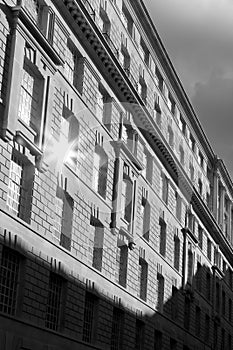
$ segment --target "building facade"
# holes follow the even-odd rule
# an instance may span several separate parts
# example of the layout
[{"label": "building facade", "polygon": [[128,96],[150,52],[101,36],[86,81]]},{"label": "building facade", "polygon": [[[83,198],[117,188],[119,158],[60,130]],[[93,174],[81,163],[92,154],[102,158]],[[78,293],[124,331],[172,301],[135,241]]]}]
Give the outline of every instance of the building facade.
[{"label": "building facade", "polygon": [[232,312],[233,288],[233,185],[223,161],[217,158],[210,145],[144,5],[140,0],[1,0],[0,15],[0,99],[0,331],[0,348],[4,350],[45,350],[78,349],[197,350],[202,349],[231,350],[233,333]]}]

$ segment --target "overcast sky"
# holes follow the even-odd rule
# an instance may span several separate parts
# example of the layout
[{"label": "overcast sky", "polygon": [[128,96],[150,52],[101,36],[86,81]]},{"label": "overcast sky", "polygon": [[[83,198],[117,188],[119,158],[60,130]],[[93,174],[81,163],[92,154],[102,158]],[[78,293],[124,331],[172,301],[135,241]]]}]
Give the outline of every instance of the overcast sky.
[{"label": "overcast sky", "polygon": [[233,0],[143,0],[146,6],[158,32],[188,95],[204,129],[215,153],[224,160],[231,176],[233,179],[233,58]]}]

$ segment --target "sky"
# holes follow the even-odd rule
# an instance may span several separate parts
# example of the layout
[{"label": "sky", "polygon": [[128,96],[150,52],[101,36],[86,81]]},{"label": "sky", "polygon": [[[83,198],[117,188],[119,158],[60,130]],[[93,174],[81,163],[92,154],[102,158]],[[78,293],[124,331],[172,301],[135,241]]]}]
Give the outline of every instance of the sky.
[{"label": "sky", "polygon": [[223,160],[233,180],[233,0],[143,0],[159,34],[179,77],[192,104],[215,153]]}]

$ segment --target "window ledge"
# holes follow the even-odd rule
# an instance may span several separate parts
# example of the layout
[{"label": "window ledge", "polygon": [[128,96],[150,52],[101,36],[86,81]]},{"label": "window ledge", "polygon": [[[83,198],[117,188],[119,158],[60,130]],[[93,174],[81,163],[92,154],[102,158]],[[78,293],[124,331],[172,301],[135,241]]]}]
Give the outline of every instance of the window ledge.
[{"label": "window ledge", "polygon": [[17,130],[16,133],[15,137],[18,143],[22,145],[23,146],[25,146],[29,149],[31,154],[35,156],[40,156],[42,155],[42,151],[26,136],[21,132],[23,131]]}]

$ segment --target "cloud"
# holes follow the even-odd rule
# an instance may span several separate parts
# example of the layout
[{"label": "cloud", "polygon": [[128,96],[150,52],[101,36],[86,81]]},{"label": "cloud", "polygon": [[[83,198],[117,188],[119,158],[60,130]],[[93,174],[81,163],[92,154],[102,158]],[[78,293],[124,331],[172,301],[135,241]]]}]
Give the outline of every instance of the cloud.
[{"label": "cloud", "polygon": [[222,69],[224,74],[233,76],[233,66],[232,62],[233,52],[233,33],[232,29],[233,17],[233,2],[229,0],[195,0],[190,1],[184,0],[144,0],[146,5],[150,10],[151,16],[176,69],[180,78],[183,83],[186,90],[191,97],[194,92],[194,87],[197,82],[204,82],[208,80],[211,74],[216,70]]}]

